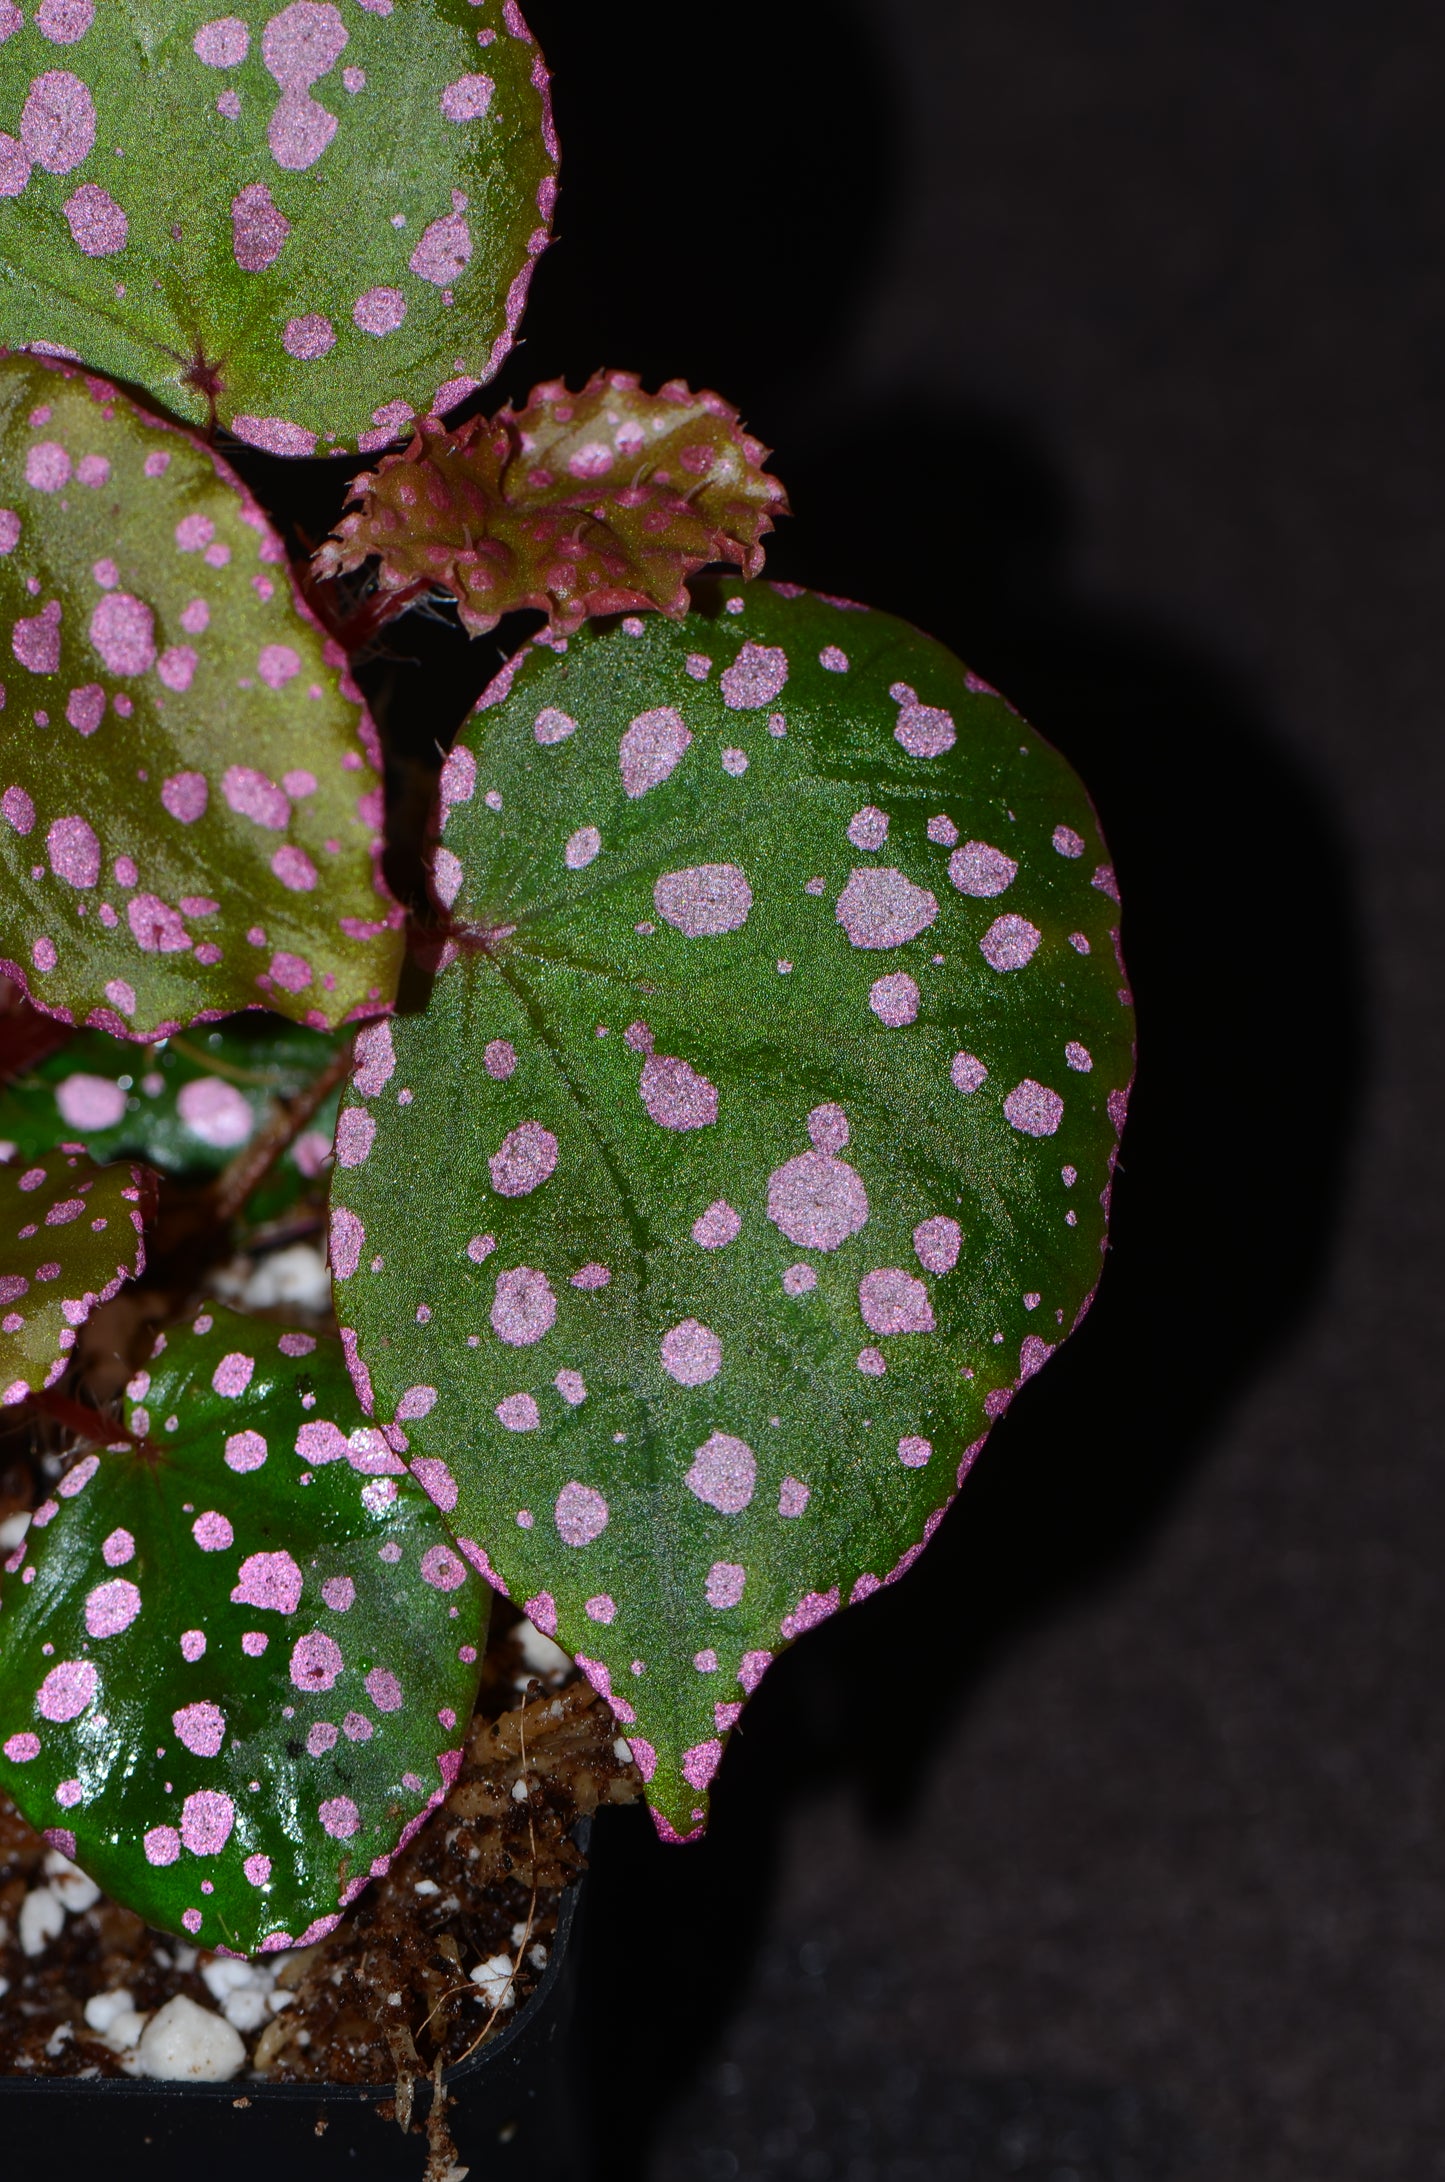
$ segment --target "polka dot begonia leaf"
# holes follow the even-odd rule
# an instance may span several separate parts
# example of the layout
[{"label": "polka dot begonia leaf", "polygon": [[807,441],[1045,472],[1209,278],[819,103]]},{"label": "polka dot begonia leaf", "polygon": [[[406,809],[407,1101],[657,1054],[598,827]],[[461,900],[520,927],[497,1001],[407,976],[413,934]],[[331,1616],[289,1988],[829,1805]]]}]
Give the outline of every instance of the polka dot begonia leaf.
[{"label": "polka dot begonia leaf", "polygon": [[[0,1151],[25,1162],[73,1139],[100,1162],[136,1156],[169,1177],[197,1184],[222,1171],[253,1138],[278,1102],[298,1097],[335,1059],[343,1036],[316,1033],[268,1015],[254,1013],[174,1037],[139,1057],[134,1045],[99,1032],[81,1032],[0,1089]],[[338,1100],[333,1093],[283,1155],[247,1206],[250,1220],[276,1217],[319,1173],[330,1156]]]},{"label": "polka dot begonia leaf", "polygon": [[678,380],[648,395],[633,374],[601,372],[575,396],[559,381],[536,387],[520,413],[509,408],[450,433],[437,423],[424,424],[409,446],[355,481],[356,508],[316,556],[320,574],[346,573],[377,556],[379,591],[408,599],[422,590],[443,590],[456,597],[460,621],[473,635],[493,630],[503,613],[527,606],[547,613],[554,630],[568,634],[589,617],[651,606],[679,619],[689,607],[685,578],[711,562],[731,562],[752,577],[763,567],[762,541],[787,505],[783,487],[762,468],[769,452],[742,430],[735,410],[714,393],[694,394]]},{"label": "polka dot begonia leaf", "polygon": [[664,1831],[695,1831],[728,1729],[779,1646],[906,1569],[940,1518],[991,1423],[1080,1318],[1099,1277],[1115,1148],[1132,1072],[1132,1012],[1117,955],[1115,882],[1087,795],[1060,756],[940,646],[892,618],[761,583],[729,598],[711,587],[683,625],[639,617],[524,651],[490,688],[444,767],[433,887],[454,923],[425,1013],[363,1029],[338,1129],[330,1243],[338,1314],[363,1396],[441,1496],[462,1548],[574,1654],[624,1723]]},{"label": "polka dot begonia leaf", "polygon": [[448,409],[493,375],[512,346],[535,259],[548,240],[558,167],[545,66],[514,0],[302,0],[281,7],[236,0],[227,14],[191,0],[46,0],[24,7],[0,3],[0,340],[67,355],[140,386],[193,423],[217,418],[243,440],[282,456],[383,447],[417,414]]},{"label": "polka dot begonia leaf", "polygon": [[0,726],[0,964],[46,1012],[140,1041],[172,1033],[190,1021],[261,1005],[322,1030],[390,1004],[400,958],[402,914],[380,880],[382,803],[376,736],[343,658],[294,594],[282,543],[236,477],[188,434],[148,417],[104,382],[28,357],[0,359],[0,632],[5,694]]},{"label": "polka dot begonia leaf", "polygon": [[145,1270],[143,1227],[152,1205],[153,1179],[146,1171],[123,1163],[99,1169],[70,1144],[35,1159],[0,1167],[0,1406],[13,1404],[62,1377],[79,1328],[98,1304],[110,1301],[125,1280]]},{"label": "polka dot begonia leaf", "polygon": [[0,1781],[34,1826],[152,1924],[237,1953],[269,1952],[319,1938],[439,1801],[457,1770],[479,1673],[490,1596],[452,1548],[432,1503],[358,1411],[336,1344],[216,1308],[157,1342],[159,1353],[128,1389],[127,1422],[137,1441],[83,1457],[40,1508],[6,1567],[0,1653]]}]

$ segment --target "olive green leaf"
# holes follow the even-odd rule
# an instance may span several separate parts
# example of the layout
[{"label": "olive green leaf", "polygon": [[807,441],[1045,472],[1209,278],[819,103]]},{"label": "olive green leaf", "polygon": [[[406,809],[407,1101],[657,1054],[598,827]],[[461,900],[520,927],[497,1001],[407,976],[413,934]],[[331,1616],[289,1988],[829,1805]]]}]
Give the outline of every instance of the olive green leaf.
[{"label": "olive green leaf", "polygon": [[10,1563],[0,1624],[0,1781],[32,1823],[149,1923],[243,1954],[319,1939],[440,1798],[456,1770],[479,1675],[490,1596],[452,1548],[432,1503],[358,1411],[337,1344],[215,1308],[157,1341],[158,1355],[128,1388],[127,1441],[83,1458],[41,1507]]},{"label": "olive green leaf", "polygon": [[237,478],[189,435],[146,416],[104,382],[30,357],[0,360],[0,637],[6,693],[0,724],[0,964],[47,1012],[141,1041],[170,1034],[194,1019],[262,1005],[322,1030],[390,1004],[399,960],[401,912],[379,879],[381,804],[376,736],[341,655],[295,596],[281,542]]},{"label": "olive green leaf", "polygon": [[13,1404],[61,1377],[78,1330],[98,1304],[109,1301],[125,1280],[144,1271],[145,1255],[142,1231],[153,1184],[145,1170],[125,1164],[98,1169],[74,1145],[52,1150],[39,1159],[0,1167],[0,1405]]},{"label": "olive green leaf", "polygon": [[386,446],[416,414],[445,410],[493,375],[512,346],[533,265],[548,238],[557,162],[545,67],[514,0],[294,0],[284,7],[232,0],[229,13],[184,0],[46,0],[37,8],[0,7],[0,339],[72,357],[142,387],[194,423],[217,418],[243,440],[282,455]]},{"label": "olive green leaf", "polygon": [[1116,956],[1117,891],[1087,794],[1059,755],[937,644],[890,617],[759,584],[671,624],[653,615],[528,650],[502,673],[445,765],[433,885],[453,924],[426,1013],[364,1029],[338,1129],[331,1240],[337,1309],[364,1396],[444,1489],[457,1537],[607,1693],[645,1772],[659,1823],[681,1835],[699,1826],[724,1737],[778,1647],[905,1569],[941,1517],[993,1420],[1077,1322],[1099,1277],[1116,1140],[1132,1070],[1132,1013]]}]

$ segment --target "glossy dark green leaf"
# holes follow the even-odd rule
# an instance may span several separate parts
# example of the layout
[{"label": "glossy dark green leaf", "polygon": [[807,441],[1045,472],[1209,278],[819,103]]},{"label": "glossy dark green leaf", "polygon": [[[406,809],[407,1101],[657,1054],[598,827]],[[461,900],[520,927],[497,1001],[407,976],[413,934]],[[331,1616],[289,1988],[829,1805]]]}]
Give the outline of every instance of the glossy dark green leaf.
[{"label": "glossy dark green leaf", "polygon": [[[277,1102],[296,1098],[334,1059],[343,1040],[263,1014],[236,1016],[220,1026],[198,1026],[143,1052],[102,1032],[82,1032],[0,1088],[0,1153],[26,1163],[64,1141],[78,1141],[97,1162],[137,1156],[170,1178],[200,1183],[228,1166],[275,1110]],[[279,1160],[249,1208],[252,1217],[274,1217],[319,1178],[330,1155],[338,1098],[333,1093]]]},{"label": "glossy dark green leaf", "polygon": [[146,416],[104,382],[30,358],[0,361],[0,633],[6,701],[0,713],[0,965],[48,1012],[138,1040],[169,1034],[194,1019],[261,1005],[323,1029],[390,1003],[399,960],[401,913],[379,879],[381,804],[376,735],[339,651],[295,596],[280,539],[235,476],[191,436]]},{"label": "glossy dark green leaf", "polygon": [[126,1420],[139,1442],[84,1457],[62,1480],[10,1562],[0,1603],[0,1781],[32,1823],[151,1924],[246,1954],[319,1938],[442,1796],[457,1769],[484,1646],[488,1593],[452,1548],[433,1504],[358,1411],[337,1345],[217,1308],[159,1341],[159,1353],[129,1387]]},{"label": "glossy dark green leaf", "polygon": [[47,0],[37,8],[0,7],[0,340],[43,345],[147,389],[177,414],[199,423],[216,416],[242,439],[282,455],[385,446],[415,415],[448,408],[493,374],[512,346],[534,260],[548,239],[557,161],[545,68],[514,0],[295,0],[281,7],[234,0],[224,14],[194,0]]},{"label": "glossy dark green leaf", "polygon": [[143,1226],[150,1188],[143,1170],[124,1164],[98,1169],[72,1145],[0,1168],[0,1405],[12,1404],[61,1377],[78,1330],[98,1304],[110,1300],[126,1279],[144,1271]]},{"label": "glossy dark green leaf", "polygon": [[651,607],[679,619],[689,607],[685,578],[712,561],[729,561],[753,576],[763,567],[762,541],[787,505],[782,486],[762,468],[769,452],[742,430],[736,411],[713,392],[693,393],[679,380],[647,395],[634,374],[601,371],[575,396],[559,381],[536,387],[523,409],[472,420],[455,433],[426,423],[408,447],[356,481],[357,506],[317,555],[318,574],[344,574],[377,557],[379,594],[408,600],[422,591],[447,591],[457,600],[460,621],[474,635],[492,630],[505,612],[531,607],[547,613],[553,629],[567,634],[591,616]]},{"label": "glossy dark green leaf", "polygon": [[434,884],[454,926],[426,1013],[364,1030],[339,1129],[331,1231],[337,1307],[363,1385],[423,1461],[449,1465],[453,1525],[533,1617],[574,1652],[627,1727],[661,1821],[683,1835],[699,1825],[723,1738],[779,1645],[906,1568],[951,1498],[990,1423],[1078,1320],[1098,1281],[1115,1144],[1132,1070],[1132,1015],[1117,959],[1115,882],[1087,795],[1062,758],[940,646],[891,618],[761,584],[672,624],[650,615],[522,654],[492,688],[445,766]]}]

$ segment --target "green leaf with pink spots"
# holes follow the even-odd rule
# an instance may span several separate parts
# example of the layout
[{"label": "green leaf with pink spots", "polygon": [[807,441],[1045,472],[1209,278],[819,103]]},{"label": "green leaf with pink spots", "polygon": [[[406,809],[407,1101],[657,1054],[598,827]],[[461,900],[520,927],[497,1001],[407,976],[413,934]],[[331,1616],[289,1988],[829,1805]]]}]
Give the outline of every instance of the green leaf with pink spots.
[{"label": "green leaf with pink spots", "polygon": [[13,976],[47,1012],[137,1040],[170,1034],[190,1021],[261,1005],[322,1030],[390,1004],[399,962],[401,912],[380,881],[382,800],[375,733],[340,652],[294,594],[282,543],[236,477],[189,434],[148,417],[106,383],[31,357],[0,360],[0,650],[6,695],[0,722],[0,972]]},{"label": "green leaf with pink spots", "polygon": [[0,1406],[12,1404],[61,1378],[78,1329],[98,1304],[109,1301],[125,1280],[145,1270],[143,1225],[152,1203],[153,1178],[143,1169],[124,1164],[98,1168],[73,1145],[0,1168]]},{"label": "green leaf with pink spots", "polygon": [[533,264],[548,239],[557,161],[545,66],[513,0],[292,0],[288,6],[233,0],[228,13],[194,0],[43,0],[25,10],[0,3],[0,340],[67,355],[144,388],[188,421],[218,420],[248,442],[282,455],[386,446],[414,415],[447,409],[494,374],[513,344]]},{"label": "green leaf with pink spots", "polygon": [[151,1924],[247,1954],[319,1938],[437,1802],[455,1773],[479,1675],[490,1595],[453,1549],[431,1500],[359,1412],[336,1344],[218,1308],[157,1342],[158,1354],[130,1386],[125,1420],[135,1440],[87,1456],[67,1473],[7,1565],[0,1629],[0,1782],[32,1823]]},{"label": "green leaf with pink spots", "polygon": [[[76,1141],[98,1162],[139,1157],[168,1177],[199,1185],[222,1171],[254,1137],[278,1104],[302,1094],[335,1059],[343,1040],[256,1012],[166,1040],[142,1059],[132,1044],[97,1031],[79,1032],[0,1088],[0,1144],[13,1146],[12,1157],[28,1164],[64,1141]],[[249,1222],[274,1218],[309,1188],[322,1190],[321,1172],[330,1155],[338,1102],[334,1093],[283,1155],[246,1204]]]},{"label": "green leaf with pink spots", "polygon": [[1099,1277],[1115,1145],[1132,1071],[1132,1014],[1116,954],[1117,892],[1087,794],[1060,756],[941,647],[895,619],[759,584],[727,600],[715,588],[680,626],[649,615],[523,652],[487,693],[445,766],[433,885],[454,923],[425,1013],[364,1029],[338,1128],[331,1242],[337,1311],[381,1420],[395,1419],[416,1458],[450,1467],[455,1532],[607,1692],[644,1768],[659,1821],[682,1835],[700,1825],[723,1738],[778,1647],[906,1567],[952,1497],[991,1422],[1079,1319]]},{"label": "green leaf with pink spots", "polygon": [[355,481],[357,507],[315,557],[319,575],[348,572],[377,556],[379,592],[401,604],[424,591],[447,592],[458,601],[460,621],[474,635],[492,630],[504,612],[526,607],[547,612],[554,630],[568,634],[590,616],[654,607],[677,620],[688,611],[686,578],[710,562],[731,562],[752,577],[763,568],[763,540],[787,505],[783,487],[762,468],[769,452],[742,430],[735,410],[712,392],[694,394],[678,380],[649,396],[630,373],[599,372],[574,396],[561,381],[537,386],[523,410],[473,419],[456,432],[425,422],[409,446]]}]

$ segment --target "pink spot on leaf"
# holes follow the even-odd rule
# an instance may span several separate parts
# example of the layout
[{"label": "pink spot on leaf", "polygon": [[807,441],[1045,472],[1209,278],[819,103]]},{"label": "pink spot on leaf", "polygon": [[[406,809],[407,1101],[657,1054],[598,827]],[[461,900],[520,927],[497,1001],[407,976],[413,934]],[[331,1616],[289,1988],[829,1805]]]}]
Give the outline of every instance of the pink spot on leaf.
[{"label": "pink spot on leaf", "polygon": [[101,865],[100,843],[93,829],[84,818],[73,816],[55,820],[47,832],[47,852],[53,873],[75,889],[88,889],[94,887],[99,877]]},{"label": "pink spot on leaf", "polygon": [[141,1608],[141,1595],[137,1586],[126,1578],[116,1578],[94,1587],[87,1596],[85,1604],[85,1619],[87,1629],[92,1638],[103,1639],[121,1633],[134,1621]]},{"label": "pink spot on leaf", "polygon": [[684,1481],[695,1497],[725,1514],[737,1514],[749,1505],[756,1486],[756,1461],[751,1449],[743,1440],[716,1430],[698,1449]]},{"label": "pink spot on leaf", "polygon": [[206,65],[220,69],[227,69],[240,65],[249,52],[250,34],[248,26],[242,19],[232,16],[212,20],[198,30],[193,41],[193,50]]},{"label": "pink spot on leaf", "polygon": [[666,706],[636,716],[619,741],[619,761],[624,790],[629,799],[639,798],[669,778],[693,740],[678,711]]},{"label": "pink spot on leaf", "polygon": [[935,1323],[927,1290],[923,1282],[902,1269],[883,1268],[867,1273],[859,1283],[859,1307],[865,1323],[872,1332],[882,1335],[925,1333],[935,1331]]},{"label": "pink spot on leaf", "polygon": [[88,156],[95,142],[96,120],[94,103],[88,87],[69,71],[56,70],[34,78],[21,116],[20,135],[26,154],[49,174],[68,173]]},{"label": "pink spot on leaf", "polygon": [[228,1794],[213,1790],[200,1790],[187,1796],[182,1807],[180,1834],[183,1844],[192,1854],[215,1855],[223,1850],[230,1836],[234,1821],[234,1806]]},{"label": "pink spot on leaf", "polygon": [[68,723],[84,737],[88,737],[98,729],[104,716],[106,701],[105,690],[98,684],[87,684],[73,690],[67,699],[66,716]]},{"label": "pink spot on leaf", "polygon": [[931,892],[912,883],[895,867],[854,869],[837,902],[836,916],[854,947],[876,950],[901,946],[931,926],[939,913],[936,898]]},{"label": "pink spot on leaf", "polygon": [[227,1724],[225,1715],[217,1705],[208,1701],[200,1701],[174,1711],[172,1718],[173,1729],[186,1748],[198,1756],[211,1757],[218,1754],[223,1744]]},{"label": "pink spot on leaf", "polygon": [[455,212],[432,222],[427,226],[409,260],[409,269],[419,277],[438,287],[447,287],[459,279],[471,259],[473,246],[469,225],[464,216]]},{"label": "pink spot on leaf", "polygon": [[663,1368],[677,1383],[687,1386],[704,1384],[718,1376],[722,1361],[722,1343],[713,1331],[695,1319],[689,1318],[671,1328],[661,1339],[661,1359]]},{"label": "pink spot on leaf", "polygon": [[1062,1119],[1064,1103],[1062,1097],[1051,1089],[1027,1077],[1009,1093],[1004,1102],[1004,1112],[1011,1125],[1021,1133],[1036,1137],[1050,1136],[1056,1132]]},{"label": "pink spot on leaf", "polygon": [[493,1329],[501,1340],[511,1346],[529,1346],[541,1340],[554,1324],[556,1316],[555,1297],[545,1274],[532,1268],[520,1267],[498,1275],[490,1317]]},{"label": "pink spot on leaf", "polygon": [[64,204],[63,209],[75,244],[89,258],[113,255],[124,249],[127,243],[129,226],[127,215],[106,189],[92,182],[79,187]]},{"label": "pink spot on leaf", "polygon": [[745,923],[753,902],[752,890],[743,871],[734,864],[698,865],[662,875],[654,884],[653,897],[657,912],[664,920],[689,937],[718,936],[738,929]]},{"label": "pink spot on leaf", "polygon": [[557,1138],[535,1121],[526,1121],[508,1133],[497,1152],[488,1161],[493,1188],[503,1197],[516,1197],[529,1194],[547,1181],[555,1170],[558,1153]]},{"label": "pink spot on leaf", "polygon": [[917,1017],[920,995],[916,981],[905,972],[894,972],[876,980],[869,992],[869,1007],[887,1028],[903,1027],[913,1023]]},{"label": "pink spot on leaf", "polygon": [[301,1570],[288,1552],[278,1550],[253,1554],[243,1560],[238,1573],[239,1581],[230,1594],[231,1602],[275,1611],[285,1615],[295,1612],[301,1598],[303,1583]]},{"label": "pink spot on leaf", "polygon": [[259,1431],[246,1430],[229,1436],[225,1442],[224,1459],[228,1467],[239,1474],[255,1470],[264,1464],[268,1455],[267,1441]]},{"label": "pink spot on leaf", "polygon": [[12,649],[18,662],[37,675],[48,675],[57,672],[60,661],[60,631],[61,609],[58,603],[52,602],[44,607],[38,615],[17,620],[12,629]]},{"label": "pink spot on leaf", "polygon": [[114,590],[104,596],[94,609],[89,622],[90,639],[107,669],[114,674],[132,676],[146,673],[154,662],[156,655],[154,614],[149,606],[129,593]]},{"label": "pink spot on leaf", "polygon": [[744,643],[735,661],[721,676],[721,687],[725,705],[732,710],[759,709],[772,703],[786,684],[789,670],[786,653],[782,648],[762,646],[749,641]]},{"label": "pink spot on leaf", "polygon": [[[555,1503],[554,1518],[559,1535],[567,1545],[579,1548],[594,1542],[607,1526],[609,1519],[608,1505],[601,1493],[574,1480],[563,1487]],[[529,1617],[536,1619],[529,1606]]]},{"label": "pink spot on leaf", "polygon": [[99,1687],[98,1671],[90,1661],[67,1660],[59,1663],[48,1671],[37,1692],[36,1708],[41,1717],[57,1724],[64,1724],[77,1718],[93,1702]]},{"label": "pink spot on leaf", "polygon": [[996,919],[979,942],[979,950],[993,969],[1001,973],[1019,969],[1027,965],[1036,951],[1042,936],[1039,929],[1023,916],[1007,914]]},{"label": "pink spot on leaf", "polygon": [[1017,874],[1018,862],[996,848],[979,841],[970,841],[955,850],[949,861],[949,877],[956,889],[968,896],[983,898],[997,896],[1006,890]]},{"label": "pink spot on leaf", "polygon": [[729,1610],[741,1602],[746,1582],[746,1572],[744,1566],[720,1561],[713,1564],[708,1573],[705,1587],[708,1604],[716,1610]]},{"label": "pink spot on leaf", "polygon": [[710,1250],[725,1247],[735,1239],[741,1228],[741,1217],[724,1199],[717,1199],[712,1202],[693,1224],[691,1231],[692,1238],[700,1247]]},{"label": "pink spot on leaf", "polygon": [[292,1649],[289,1671],[292,1684],[299,1689],[310,1691],[324,1691],[333,1687],[344,1666],[344,1659],[339,1645],[327,1633],[314,1631],[300,1637]]},{"label": "pink spot on leaf", "polygon": [[377,285],[363,293],[353,307],[353,320],[359,329],[379,339],[398,329],[406,316],[406,298],[399,289]]},{"label": "pink spot on leaf", "polygon": [[693,1070],[689,1064],[679,1058],[650,1054],[642,1070],[638,1092],[651,1119],[664,1129],[686,1131],[716,1123],[718,1109],[718,1093],[710,1081]]},{"label": "pink spot on leaf", "polygon": [[768,1188],[768,1216],[789,1241],[803,1247],[831,1251],[863,1228],[869,1216],[869,1204],[864,1184],[854,1168],[830,1154],[814,1150],[799,1156],[772,1172]]}]

